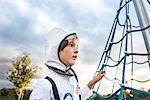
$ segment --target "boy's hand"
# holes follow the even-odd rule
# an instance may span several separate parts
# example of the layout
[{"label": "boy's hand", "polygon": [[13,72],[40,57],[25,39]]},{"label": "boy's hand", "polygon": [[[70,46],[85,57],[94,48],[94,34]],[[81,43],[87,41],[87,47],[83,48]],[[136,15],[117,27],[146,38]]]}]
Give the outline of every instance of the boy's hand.
[{"label": "boy's hand", "polygon": [[95,86],[95,82],[96,83],[103,78],[106,72],[105,71],[101,71],[96,74],[98,75],[95,75],[93,79],[89,82],[87,86],[91,89],[94,84]]},{"label": "boy's hand", "polygon": [[96,76],[93,78],[94,82],[95,83],[96,83],[100,80],[102,79],[106,72],[105,71],[101,71],[99,72],[98,72]]}]

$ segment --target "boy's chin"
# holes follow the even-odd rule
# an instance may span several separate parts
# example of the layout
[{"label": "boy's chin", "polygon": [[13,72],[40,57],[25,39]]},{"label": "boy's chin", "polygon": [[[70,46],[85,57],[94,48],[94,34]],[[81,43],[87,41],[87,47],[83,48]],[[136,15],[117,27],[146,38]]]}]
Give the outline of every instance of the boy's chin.
[{"label": "boy's chin", "polygon": [[76,63],[74,62],[69,65],[72,66]]}]

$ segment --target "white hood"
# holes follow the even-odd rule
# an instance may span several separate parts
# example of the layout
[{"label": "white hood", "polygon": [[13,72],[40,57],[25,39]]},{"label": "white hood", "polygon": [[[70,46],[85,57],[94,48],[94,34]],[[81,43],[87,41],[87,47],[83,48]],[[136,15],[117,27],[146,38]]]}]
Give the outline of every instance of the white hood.
[{"label": "white hood", "polygon": [[64,38],[70,34],[72,33],[65,32],[63,29],[57,28],[53,28],[48,34],[46,38],[47,44],[46,42],[47,46],[46,44],[47,48],[46,47],[47,56],[46,54],[47,58],[46,65],[47,65],[60,69],[64,71],[67,69],[67,65],[66,67],[59,59],[58,54],[58,49],[61,42]]}]

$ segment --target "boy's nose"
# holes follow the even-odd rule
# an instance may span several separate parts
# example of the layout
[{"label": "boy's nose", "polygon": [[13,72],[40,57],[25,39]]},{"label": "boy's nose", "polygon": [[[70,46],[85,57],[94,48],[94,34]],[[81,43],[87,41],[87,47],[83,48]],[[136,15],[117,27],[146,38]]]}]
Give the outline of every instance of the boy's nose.
[{"label": "boy's nose", "polygon": [[78,47],[76,47],[74,51],[74,53],[78,53]]}]

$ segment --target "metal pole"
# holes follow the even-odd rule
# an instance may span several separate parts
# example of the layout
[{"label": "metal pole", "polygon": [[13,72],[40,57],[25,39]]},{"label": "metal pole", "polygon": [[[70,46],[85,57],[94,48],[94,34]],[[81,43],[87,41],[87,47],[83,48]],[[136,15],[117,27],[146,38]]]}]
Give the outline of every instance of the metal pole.
[{"label": "metal pole", "polygon": [[[146,26],[150,25],[149,19],[146,11],[142,0],[133,0],[134,5],[135,9],[139,22],[141,28],[145,28]],[[147,29],[142,31],[143,36],[146,47],[148,53],[150,53],[150,28]],[[150,54],[148,57],[149,63],[150,61]]]}]

